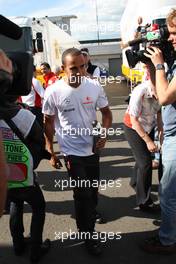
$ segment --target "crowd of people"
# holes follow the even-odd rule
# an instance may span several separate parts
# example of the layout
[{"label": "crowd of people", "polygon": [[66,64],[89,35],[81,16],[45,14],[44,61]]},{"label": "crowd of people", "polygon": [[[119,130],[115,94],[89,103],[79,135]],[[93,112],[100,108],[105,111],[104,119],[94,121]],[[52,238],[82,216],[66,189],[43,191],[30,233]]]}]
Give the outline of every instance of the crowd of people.
[{"label": "crowd of people", "polygon": [[[78,232],[91,234],[85,241],[85,247],[91,255],[101,255],[101,244],[99,240],[93,238],[95,227],[98,199],[98,186],[93,186],[92,182],[99,182],[100,170],[99,150],[105,147],[107,136],[99,136],[95,144],[92,132],[93,122],[97,119],[96,114],[97,107],[102,115],[102,128],[107,132],[112,124],[112,115],[104,89],[94,77],[99,75],[100,71],[97,66],[91,64],[88,49],[81,49],[71,48],[64,51],[62,55],[62,68],[64,75],[60,76],[56,73],[52,72],[49,63],[43,62],[40,67],[44,82],[37,80],[35,66],[30,95],[19,98],[5,95],[0,100],[0,128],[2,136],[0,138],[0,215],[2,215],[6,194],[6,185],[8,184],[7,196],[10,201],[10,230],[15,254],[19,256],[24,253],[26,246],[24,235],[23,216],[23,206],[26,201],[32,209],[32,216],[30,230],[30,260],[34,263],[38,262],[42,256],[50,250],[50,239],[43,241],[42,237],[45,218],[45,199],[37,180],[35,170],[43,158],[49,159],[51,164],[54,168],[60,168],[62,165],[53,148],[53,137],[56,136],[61,153],[62,152],[69,177],[77,183],[73,190],[76,219]],[[145,241],[142,246],[145,251],[153,253],[171,253],[176,252],[176,179],[175,155],[176,137],[176,60],[169,68],[166,74],[163,55],[160,49],[156,47],[149,47],[144,55],[152,61],[146,65],[147,76],[143,82],[133,90],[127,110],[124,117],[124,128],[125,134],[133,153],[135,161],[134,173],[130,183],[136,192],[136,202],[140,210],[154,212],[161,208],[161,226],[157,237],[153,237]],[[155,205],[151,199],[152,165],[152,153],[156,152],[158,148],[152,136],[152,132],[156,124],[156,119],[158,124],[158,133],[162,151],[163,174],[161,178],[159,195],[160,199],[160,208]],[[167,20],[167,25],[169,33],[169,40],[176,51],[176,8],[169,13]],[[1,50],[0,52],[0,70],[5,71],[10,78],[12,78],[12,67],[11,62]],[[79,186],[79,180],[90,181],[90,186]],[[25,153],[26,161],[23,161],[20,153]],[[8,110],[8,118],[3,117],[4,112]],[[5,161],[2,143],[3,143],[7,161]],[[10,149],[17,153],[12,155]],[[74,127],[74,137],[71,131]]]}]

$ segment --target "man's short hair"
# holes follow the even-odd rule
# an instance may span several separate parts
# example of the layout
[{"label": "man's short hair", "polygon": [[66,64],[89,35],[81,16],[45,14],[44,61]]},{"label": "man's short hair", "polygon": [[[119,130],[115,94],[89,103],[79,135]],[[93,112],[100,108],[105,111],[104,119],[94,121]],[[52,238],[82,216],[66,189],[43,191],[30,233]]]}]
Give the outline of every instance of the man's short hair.
[{"label": "man's short hair", "polygon": [[81,51],[84,56],[88,56],[89,55],[89,51],[88,48],[81,48]]},{"label": "man's short hair", "polygon": [[176,9],[174,8],[172,9],[171,10],[166,19],[167,24],[171,27],[175,27],[174,26],[176,27]]},{"label": "man's short hair", "polygon": [[44,66],[49,69],[51,69],[50,65],[48,64],[50,63],[44,62],[42,63],[41,63],[40,67],[43,66]]},{"label": "man's short hair", "polygon": [[79,49],[75,48],[72,48],[65,50],[62,55],[62,64],[65,65],[66,57],[69,55],[75,57],[73,56],[78,56],[82,54],[82,53]]}]

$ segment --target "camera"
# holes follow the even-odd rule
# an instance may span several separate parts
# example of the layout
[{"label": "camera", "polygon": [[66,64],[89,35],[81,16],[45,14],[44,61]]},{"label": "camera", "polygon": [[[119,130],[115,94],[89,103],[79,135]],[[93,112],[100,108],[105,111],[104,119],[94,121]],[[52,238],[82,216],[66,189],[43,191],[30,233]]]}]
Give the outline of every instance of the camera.
[{"label": "camera", "polygon": [[133,40],[128,42],[130,47],[131,45],[132,47],[137,44],[141,44],[142,42],[143,48],[138,51],[131,50],[129,49],[125,51],[128,63],[130,68],[134,68],[137,63],[141,61],[142,62],[146,64],[152,61],[144,55],[144,53],[148,53],[146,49],[148,47],[158,47],[162,52],[164,60],[168,65],[172,65],[174,61],[175,57],[175,52],[171,42],[168,41],[169,33],[166,23],[161,25],[157,25],[156,29],[149,31],[147,31],[147,26],[145,31],[141,32],[141,38]]},{"label": "camera", "polygon": [[12,74],[13,78],[10,78],[10,75],[2,70],[0,70],[0,95],[10,96],[14,96],[27,95],[31,91],[31,87],[33,72],[33,59],[31,50],[27,47],[21,50],[20,47],[18,50],[17,46],[21,43],[24,42],[24,38],[23,33],[21,28],[10,20],[0,15],[0,47],[6,54],[12,62],[13,70]]}]

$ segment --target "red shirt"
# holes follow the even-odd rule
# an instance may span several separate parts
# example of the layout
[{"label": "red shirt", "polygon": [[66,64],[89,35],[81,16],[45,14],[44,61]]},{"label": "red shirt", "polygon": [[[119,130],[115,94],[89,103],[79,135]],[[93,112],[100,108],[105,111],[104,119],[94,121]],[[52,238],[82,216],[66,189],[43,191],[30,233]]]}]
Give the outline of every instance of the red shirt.
[{"label": "red shirt", "polygon": [[54,83],[58,78],[58,76],[52,72],[50,72],[50,73],[43,76],[43,77],[45,81],[44,87],[45,89],[50,85]]}]

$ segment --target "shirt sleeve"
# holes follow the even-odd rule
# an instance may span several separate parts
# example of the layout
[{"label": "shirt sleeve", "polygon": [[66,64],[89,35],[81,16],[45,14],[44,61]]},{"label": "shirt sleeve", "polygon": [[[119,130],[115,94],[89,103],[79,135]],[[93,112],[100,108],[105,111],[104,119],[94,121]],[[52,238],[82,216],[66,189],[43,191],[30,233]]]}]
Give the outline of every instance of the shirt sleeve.
[{"label": "shirt sleeve", "polygon": [[98,85],[100,90],[99,93],[98,98],[96,104],[97,107],[100,108],[100,109],[105,107],[108,106],[108,100],[104,90],[102,86],[98,83],[97,85]]},{"label": "shirt sleeve", "polygon": [[43,104],[42,111],[42,113],[48,115],[52,116],[55,115],[55,105],[52,94],[49,91],[51,90],[49,89],[48,88],[45,92]]},{"label": "shirt sleeve", "polygon": [[93,73],[93,77],[100,77],[100,68],[98,67],[96,67]]},{"label": "shirt sleeve", "polygon": [[38,80],[33,78],[33,80],[32,81],[34,90],[39,94],[41,98],[44,98],[44,93],[45,91],[41,84]]},{"label": "shirt sleeve", "polygon": [[25,109],[21,109],[17,114],[16,116],[12,118],[12,119],[25,138],[27,137],[36,118],[36,116],[30,112],[31,111]]},{"label": "shirt sleeve", "polygon": [[143,98],[144,94],[143,89],[140,89],[140,85],[136,87],[133,91],[131,95],[130,101],[129,103],[128,112],[131,116],[135,117],[139,117],[141,115],[143,102]]}]

